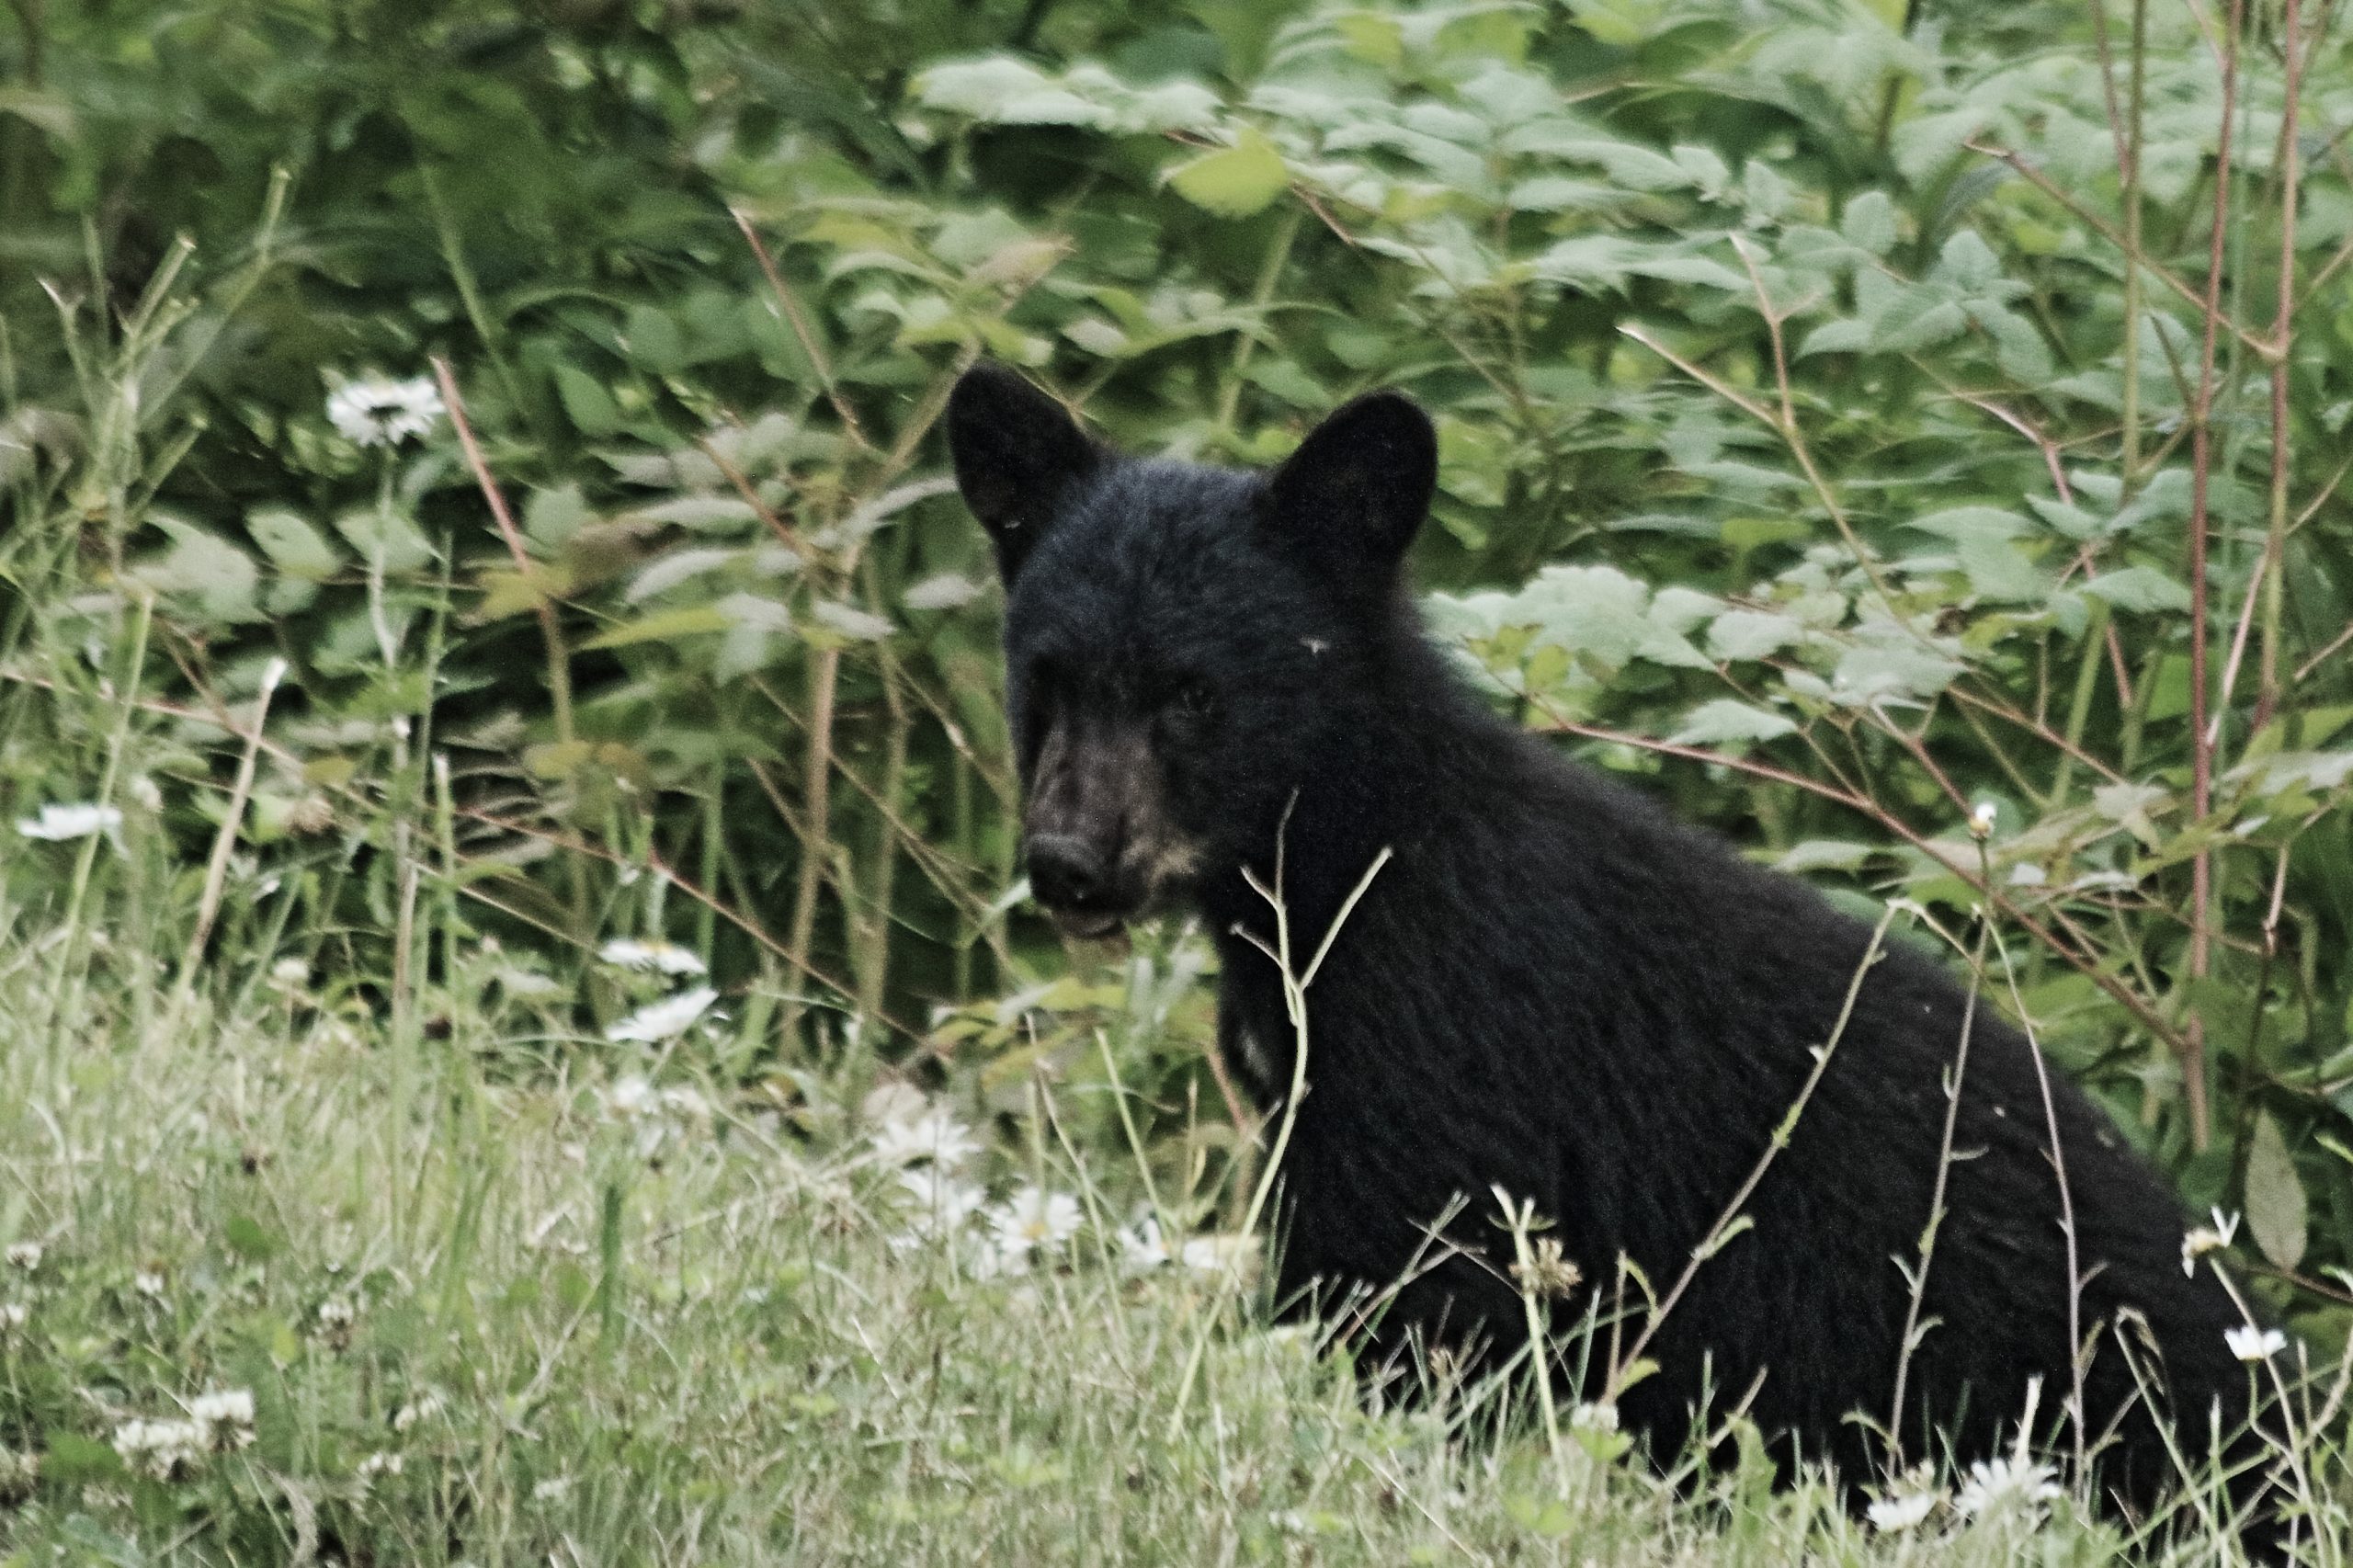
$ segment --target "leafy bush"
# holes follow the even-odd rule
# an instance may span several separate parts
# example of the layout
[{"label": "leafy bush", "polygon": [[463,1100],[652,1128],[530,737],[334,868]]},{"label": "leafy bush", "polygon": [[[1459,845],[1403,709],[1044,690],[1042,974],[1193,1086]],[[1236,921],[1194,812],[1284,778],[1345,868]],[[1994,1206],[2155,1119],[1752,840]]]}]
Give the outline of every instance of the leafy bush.
[{"label": "leafy bush", "polygon": [[[103,912],[119,932],[58,1006],[65,1023],[177,983],[249,994],[290,954],[418,1035],[460,1001],[503,1021],[469,1045],[516,1069],[664,993],[594,960],[608,937],[666,937],[694,953],[734,1013],[717,1067],[815,1124],[892,1063],[1017,1108],[1032,1073],[1134,1085],[1170,1168],[1235,1146],[1183,1108],[1223,1104],[1185,935],[1153,935],[1124,982],[1088,982],[1020,904],[986,562],[928,436],[953,374],[982,352],[1033,369],[1125,442],[1262,462],[1350,392],[1403,384],[1437,414],[1445,472],[1422,568],[1434,621],[1517,713],[1862,909],[1907,900],[1917,935],[1966,959],[1987,913],[1986,983],[2179,1179],[2192,1204],[2246,1210],[2256,1265],[2307,1332],[2336,1342],[2353,1288],[2353,855],[2343,429],[2353,410],[2353,175],[2338,133],[2353,114],[2329,13],[1766,1],[1586,0],[1418,6],[780,6],[584,2],[516,6],[107,6],[24,17],[0,162],[13,222],[0,282],[9,326],[1,767],[17,812],[92,800],[122,811],[120,855],[94,836],[11,852],[5,893],[28,934]],[[347,378],[426,375],[438,356],[464,402],[419,439],[358,446],[324,407]],[[1080,1137],[1110,1131],[1118,1096],[1076,1095]]]}]

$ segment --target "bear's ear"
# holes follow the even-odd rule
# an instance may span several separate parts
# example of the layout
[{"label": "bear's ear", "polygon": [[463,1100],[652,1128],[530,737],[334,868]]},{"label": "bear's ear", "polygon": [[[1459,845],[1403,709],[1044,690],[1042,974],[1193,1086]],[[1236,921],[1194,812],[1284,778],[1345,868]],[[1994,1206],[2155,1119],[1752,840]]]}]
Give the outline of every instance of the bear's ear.
[{"label": "bear's ear", "polygon": [[966,370],[953,388],[947,409],[948,436],[958,485],[966,504],[992,536],[1003,578],[1008,583],[1051,521],[1068,485],[1101,461],[1101,449],[1083,433],[1063,406],[1007,369],[983,361]]},{"label": "bear's ear", "polygon": [[1304,552],[1320,570],[1354,586],[1386,589],[1427,511],[1435,489],[1438,460],[1436,434],[1427,415],[1411,399],[1393,392],[1376,392],[1350,401],[1321,423],[1271,477],[1267,494],[1268,522],[1282,541]]}]

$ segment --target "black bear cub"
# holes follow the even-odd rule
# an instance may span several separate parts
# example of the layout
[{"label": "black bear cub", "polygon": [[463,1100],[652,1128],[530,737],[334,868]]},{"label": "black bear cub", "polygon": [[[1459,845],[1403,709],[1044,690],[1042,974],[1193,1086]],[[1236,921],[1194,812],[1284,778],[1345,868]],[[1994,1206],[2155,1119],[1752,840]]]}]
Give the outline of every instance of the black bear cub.
[{"label": "black bear cub", "polygon": [[[2044,1429],[2072,1387],[2068,1258],[2033,1047],[1984,1001],[1975,1008],[1946,1202],[1901,1413],[1891,1410],[1915,1262],[1932,1197],[1967,993],[1941,966],[1896,943],[1864,970],[1872,934],[1794,879],[1765,869],[1500,719],[1454,675],[1419,627],[1400,564],[1433,496],[1437,454],[1429,420],[1404,396],[1375,392],[1337,410],[1270,474],[1122,457],[1094,442],[1057,403],[1006,369],[981,365],[957,384],[947,419],[959,486],[991,538],[1006,588],[1006,702],[1025,792],[1024,848],[1035,895],[1069,932],[1097,937],[1162,905],[1197,908],[1222,946],[1221,1048],[1264,1106],[1290,1091],[1294,1037],[1274,963],[1272,913],[1244,873],[1273,885],[1277,851],[1300,964],[1384,847],[1393,853],[1339,931],[1308,995],[1309,1054],[1283,1184],[1279,1295],[1292,1303],[1379,1291],[1368,1351],[1396,1363],[1419,1341],[1509,1350],[1526,1329],[1494,1189],[1531,1203],[1594,1290],[1627,1257],[1664,1293],[1768,1148],[1863,971],[1850,1017],[1793,1134],[1743,1210],[1755,1223],[1706,1262],[1645,1350],[1659,1370],[1624,1392],[1620,1414],[1664,1452],[1680,1444],[1706,1390],[1719,1414],[1744,1394],[1781,1459],[1833,1460],[1850,1483],[1878,1473],[1898,1421],[1907,1455],[1982,1459],[2005,1444],[2038,1377]],[[2088,1424],[2112,1497],[2141,1508],[2176,1477],[2167,1436],[2195,1462],[2247,1422],[2252,1379],[2224,1341],[2243,1317],[2205,1266],[2188,1277],[2179,1206],[2096,1106],[2055,1074],[2050,1084],[2080,1255]],[[2156,1386],[2143,1398],[2126,1351]]]}]

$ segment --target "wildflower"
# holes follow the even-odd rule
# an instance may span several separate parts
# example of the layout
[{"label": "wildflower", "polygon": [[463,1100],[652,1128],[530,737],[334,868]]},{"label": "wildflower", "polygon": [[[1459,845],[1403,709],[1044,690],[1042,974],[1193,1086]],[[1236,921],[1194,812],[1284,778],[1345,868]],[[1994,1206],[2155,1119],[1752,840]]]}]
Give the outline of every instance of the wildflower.
[{"label": "wildflower", "polygon": [[881,1164],[904,1166],[927,1159],[937,1167],[958,1169],[980,1150],[969,1129],[943,1109],[927,1109],[911,1119],[885,1121],[871,1136],[870,1143],[876,1157]]},{"label": "wildflower", "polygon": [[160,1271],[142,1269],[134,1273],[132,1283],[134,1290],[142,1296],[153,1299],[160,1299],[165,1291],[165,1281]]},{"label": "wildflower", "polygon": [[404,1433],[417,1424],[436,1418],[446,1410],[446,1400],[438,1391],[428,1390],[397,1410],[392,1419],[394,1431]]},{"label": "wildflower", "polygon": [[1583,1278],[1579,1266],[1565,1257],[1559,1239],[1549,1236],[1535,1238],[1528,1264],[1514,1263],[1510,1270],[1522,1288],[1540,1297],[1565,1298],[1574,1292]]},{"label": "wildflower", "polygon": [[188,1415],[200,1432],[203,1446],[220,1452],[244,1448],[254,1440],[255,1402],[249,1390],[210,1391],[188,1403]]},{"label": "wildflower", "polygon": [[1581,1430],[1598,1433],[1614,1433],[1620,1429],[1620,1412],[1613,1401],[1580,1403],[1571,1414],[1570,1424],[1572,1431]]},{"label": "wildflower", "polygon": [[40,1242],[28,1240],[11,1244],[6,1250],[6,1261],[10,1266],[28,1272],[38,1268],[44,1255],[44,1249]]},{"label": "wildflower", "polygon": [[564,1475],[540,1480],[533,1487],[531,1495],[534,1501],[546,1502],[561,1499],[570,1488],[571,1477]]},{"label": "wildflower", "polygon": [[2277,1329],[2266,1329],[2251,1324],[2224,1331],[2224,1336],[2229,1349],[2240,1360],[2250,1363],[2263,1361],[2284,1349],[2287,1342],[2283,1332]]},{"label": "wildflower", "polygon": [[2184,1236],[2181,1258],[2185,1277],[2194,1273],[2196,1259],[2209,1253],[2224,1249],[2231,1244],[2239,1222],[2239,1216],[2234,1213],[2228,1217],[2217,1207],[2211,1210],[2213,1226],[2194,1228]]},{"label": "wildflower", "polygon": [[337,386],[327,401],[326,411],[330,421],[341,436],[361,447],[390,446],[427,435],[446,410],[432,378],[423,376],[398,382],[373,372]]},{"label": "wildflower", "polygon": [[29,1308],[22,1301],[0,1302],[0,1330],[12,1332],[25,1328],[29,1321]]},{"label": "wildflower", "polygon": [[1021,1256],[1057,1249],[1078,1232],[1083,1219],[1077,1200],[1066,1194],[1050,1192],[1039,1187],[1029,1186],[1020,1188],[987,1217],[998,1249],[1006,1254]]},{"label": "wildflower", "polygon": [[102,833],[114,836],[121,826],[122,815],[119,808],[93,803],[76,804],[50,804],[42,806],[37,818],[18,819],[16,829],[25,838],[61,842],[78,839]]},{"label": "wildflower", "polygon": [[1972,837],[1983,839],[1988,837],[1995,828],[1997,812],[1995,802],[1984,800],[1976,805],[1969,820],[1969,830]]},{"label": "wildflower", "polygon": [[1142,1272],[1181,1261],[1184,1239],[1165,1233],[1156,1218],[1147,1214],[1132,1226],[1119,1232],[1124,1263],[1131,1271]]},{"label": "wildflower", "polygon": [[128,1469],[159,1481],[170,1479],[176,1473],[193,1466],[206,1446],[205,1433],[195,1421],[134,1419],[119,1425],[113,1436],[111,1444]]},{"label": "wildflower", "polygon": [[30,1495],[38,1480],[40,1467],[40,1455],[28,1450],[21,1453],[0,1445],[0,1504],[20,1503]]},{"label": "wildflower", "polygon": [[349,1347],[357,1314],[356,1305],[347,1298],[331,1297],[320,1302],[316,1314],[320,1333],[334,1349],[341,1350]]},{"label": "wildflower", "polygon": [[1955,1509],[1964,1517],[2037,1512],[2049,1502],[2063,1495],[2052,1468],[2021,1455],[1975,1461],[1970,1468],[1970,1478],[1954,1500]]},{"label": "wildflower", "polygon": [[1256,1259],[1256,1237],[1239,1234],[1210,1234],[1191,1237],[1185,1242],[1178,1255],[1179,1260],[1187,1268],[1199,1274],[1243,1273]]},{"label": "wildflower", "polygon": [[278,960],[269,970],[269,978],[274,985],[286,989],[300,989],[308,983],[311,973],[311,963],[298,955]]},{"label": "wildflower", "polygon": [[150,776],[141,773],[131,778],[126,784],[126,792],[133,801],[144,810],[151,812],[161,811],[163,804],[163,797],[159,787]]},{"label": "wildflower", "polygon": [[893,1244],[903,1247],[944,1238],[961,1230],[985,1202],[985,1192],[979,1187],[956,1180],[949,1171],[936,1166],[901,1172],[900,1187],[913,1201],[915,1211],[909,1230]]},{"label": "wildflower", "polygon": [[598,953],[604,963],[636,971],[655,971],[670,976],[700,976],[706,972],[706,965],[697,954],[676,944],[658,939],[643,941],[619,937],[605,944]]},{"label": "wildflower", "polygon": [[656,1102],[655,1091],[644,1076],[631,1074],[617,1081],[603,1096],[608,1113],[618,1118],[628,1119],[642,1114],[653,1108]]},{"label": "wildflower", "polygon": [[397,1475],[403,1472],[405,1458],[399,1453],[377,1450],[365,1457],[357,1467],[356,1474],[365,1483],[380,1475]]},{"label": "wildflower", "polygon": [[1947,1501],[1943,1490],[1933,1483],[1932,1473],[1926,1464],[1915,1466],[1903,1478],[1901,1483],[1870,1504],[1865,1513],[1871,1526],[1884,1533],[1899,1533],[1912,1529],[1923,1522]]},{"label": "wildflower", "polygon": [[717,999],[717,991],[706,986],[684,992],[643,1008],[609,1027],[606,1036],[611,1041],[657,1043],[675,1038],[692,1025]]}]

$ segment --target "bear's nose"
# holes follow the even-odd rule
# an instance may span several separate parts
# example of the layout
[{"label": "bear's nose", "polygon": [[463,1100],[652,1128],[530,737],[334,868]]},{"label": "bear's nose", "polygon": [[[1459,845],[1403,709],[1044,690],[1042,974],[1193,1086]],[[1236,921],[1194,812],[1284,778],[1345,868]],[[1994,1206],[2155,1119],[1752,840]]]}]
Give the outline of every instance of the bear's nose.
[{"label": "bear's nose", "polygon": [[1035,834],[1027,841],[1026,855],[1032,890],[1040,903],[1051,908],[1076,909],[1098,901],[1106,892],[1107,858],[1088,841],[1073,834]]}]

